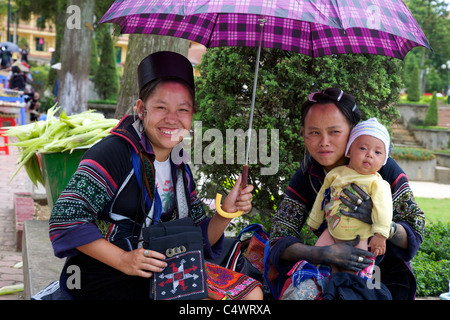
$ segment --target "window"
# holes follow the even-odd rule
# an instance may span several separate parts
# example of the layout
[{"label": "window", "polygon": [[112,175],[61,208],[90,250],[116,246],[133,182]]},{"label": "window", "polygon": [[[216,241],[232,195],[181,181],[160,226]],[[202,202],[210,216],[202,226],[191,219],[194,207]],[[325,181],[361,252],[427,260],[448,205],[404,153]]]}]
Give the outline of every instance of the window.
[{"label": "window", "polygon": [[117,64],[121,63],[122,48],[120,47],[115,47],[116,58],[116,62]]},{"label": "window", "polygon": [[38,51],[44,51],[44,38],[35,38],[35,50]]}]

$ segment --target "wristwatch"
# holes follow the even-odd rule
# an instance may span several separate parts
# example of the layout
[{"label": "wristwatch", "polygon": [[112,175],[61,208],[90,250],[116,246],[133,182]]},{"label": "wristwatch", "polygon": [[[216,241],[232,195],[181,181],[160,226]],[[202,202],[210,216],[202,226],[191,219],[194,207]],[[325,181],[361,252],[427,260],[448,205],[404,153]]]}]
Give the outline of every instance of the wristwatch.
[{"label": "wristwatch", "polygon": [[393,221],[392,221],[390,226],[390,230],[388,239],[390,239],[397,233],[398,229],[398,228],[397,224]]}]

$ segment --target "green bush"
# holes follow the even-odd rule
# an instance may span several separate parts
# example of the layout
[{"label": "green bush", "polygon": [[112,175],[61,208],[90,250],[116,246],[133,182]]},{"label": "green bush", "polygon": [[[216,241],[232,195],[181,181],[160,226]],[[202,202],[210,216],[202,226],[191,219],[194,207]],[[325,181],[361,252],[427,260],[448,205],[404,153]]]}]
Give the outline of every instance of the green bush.
[{"label": "green bush", "polygon": [[98,48],[97,41],[97,40],[94,36],[92,39],[91,49],[90,68],[89,75],[95,76],[97,73],[99,66]]},{"label": "green bush", "polygon": [[432,126],[436,126],[438,123],[438,107],[436,93],[434,91],[431,102],[427,110],[424,122],[425,125]]},{"label": "green bush", "polygon": [[420,71],[418,66],[415,66],[412,71],[411,74],[411,78],[410,83],[407,89],[408,91],[407,99],[410,101],[419,101],[421,96],[420,87]]},{"label": "green bush", "polygon": [[117,103],[117,99],[107,99],[105,100],[88,100],[88,104],[103,104],[116,105]]},{"label": "green bush", "polygon": [[448,292],[448,284],[450,280],[450,223],[445,224],[441,222],[432,224],[428,224],[425,231],[424,241],[421,246],[417,254],[412,261],[413,270],[417,280],[417,296],[437,296],[444,292]]},{"label": "green bush", "polygon": [[114,46],[113,41],[109,33],[105,32],[104,37],[102,42],[100,60],[99,66],[95,78],[95,87],[97,92],[103,100],[110,99],[117,96],[119,88],[119,82],[117,74],[114,50]]},{"label": "green bush", "polygon": [[401,147],[393,147],[391,153],[391,157],[395,160],[414,160],[418,161],[422,160],[430,160],[435,159],[435,154],[428,150],[424,149],[415,148]]},{"label": "green bush", "polygon": [[[258,133],[260,129],[268,131],[267,144],[255,144],[255,161],[250,161],[249,183],[255,186],[253,206],[259,209],[262,216],[273,213],[273,206],[280,203],[290,179],[299,168],[303,159],[304,147],[301,133],[300,114],[301,106],[310,93],[334,86],[338,86],[344,91],[354,95],[364,119],[377,116],[387,126],[399,117],[398,110],[393,105],[398,98],[400,90],[403,86],[400,79],[401,65],[394,59],[372,55],[351,55],[329,56],[312,59],[306,56],[274,49],[262,49],[252,128]],[[202,120],[202,129],[214,128],[226,135],[226,130],[248,129],[253,84],[255,73],[255,49],[242,47],[209,48],[196,68],[202,76],[196,77],[196,98],[198,111],[193,120]],[[242,170],[242,153],[238,153],[238,148],[234,148],[234,153],[229,157],[233,159],[225,164],[203,162],[197,167],[207,182],[223,181],[230,177],[235,179]],[[275,166],[278,172],[271,174],[261,174],[263,168],[269,166],[260,162],[261,151],[271,155],[273,150],[279,157],[279,166]],[[211,190],[206,182],[199,191],[200,196]],[[212,148],[207,144],[195,144],[202,147],[201,151],[210,152]],[[228,149],[214,150],[225,159]],[[274,137],[272,145],[272,129],[278,130],[278,137]]]},{"label": "green bush", "polygon": [[[407,95],[402,95],[399,97],[398,104],[424,104],[428,105],[430,104],[432,99],[432,95],[422,95],[419,101],[409,101]],[[440,101],[442,104],[446,104],[447,102],[447,96],[443,96],[441,97],[437,97],[438,102]]]}]

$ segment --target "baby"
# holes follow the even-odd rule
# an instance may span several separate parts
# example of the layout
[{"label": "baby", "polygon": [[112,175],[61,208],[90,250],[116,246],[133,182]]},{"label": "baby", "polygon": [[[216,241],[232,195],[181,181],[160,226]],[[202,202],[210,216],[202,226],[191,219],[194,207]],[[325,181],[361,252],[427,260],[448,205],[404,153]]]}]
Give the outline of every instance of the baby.
[{"label": "baby", "polygon": [[[335,168],[327,174],[314,204],[307,223],[310,230],[317,230],[325,219],[327,223],[327,228],[319,237],[316,246],[325,246],[345,241],[354,240],[358,234],[361,240],[356,247],[366,250],[370,247],[375,256],[384,254],[386,249],[386,240],[389,235],[393,209],[390,186],[380,175],[377,171],[386,163],[390,149],[390,137],[387,129],[374,118],[356,124],[350,135],[345,154],[349,159],[349,164]],[[341,195],[346,197],[342,190],[346,188],[351,190],[351,183],[355,183],[371,197],[373,203],[372,216],[373,225],[370,225],[359,220],[341,214],[340,209],[348,209],[340,200]],[[367,270],[363,270],[366,275],[370,277],[373,264]],[[341,271],[336,266],[332,266],[332,272]]]}]

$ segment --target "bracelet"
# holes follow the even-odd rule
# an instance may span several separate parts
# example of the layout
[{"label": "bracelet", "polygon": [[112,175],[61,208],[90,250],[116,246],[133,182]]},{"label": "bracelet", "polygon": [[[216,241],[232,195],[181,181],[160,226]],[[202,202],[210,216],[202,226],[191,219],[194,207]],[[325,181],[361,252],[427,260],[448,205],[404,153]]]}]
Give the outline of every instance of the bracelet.
[{"label": "bracelet", "polygon": [[391,222],[389,235],[388,239],[390,239],[396,234],[398,230],[398,226],[395,222]]}]

